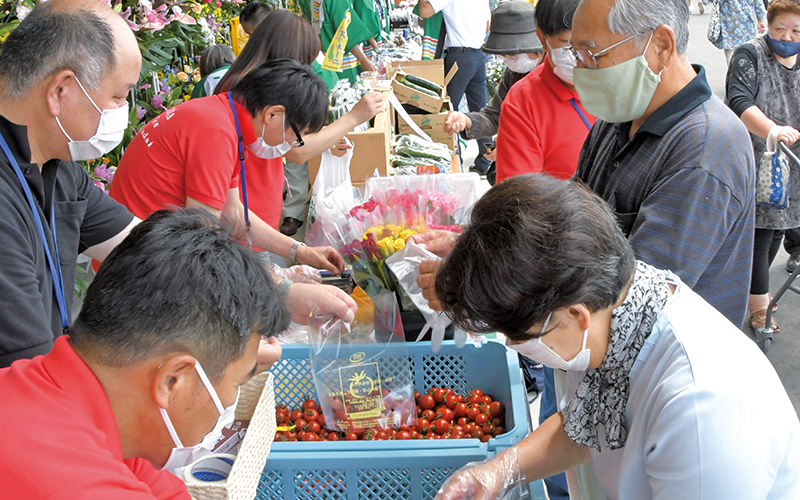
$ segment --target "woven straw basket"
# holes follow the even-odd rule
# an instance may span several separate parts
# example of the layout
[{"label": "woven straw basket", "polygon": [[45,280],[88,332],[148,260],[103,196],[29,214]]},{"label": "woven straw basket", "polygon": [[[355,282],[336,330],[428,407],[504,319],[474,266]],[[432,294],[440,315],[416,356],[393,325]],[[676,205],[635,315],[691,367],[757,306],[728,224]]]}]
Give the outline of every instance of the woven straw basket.
[{"label": "woven straw basket", "polygon": [[249,419],[250,422],[227,480],[203,484],[187,484],[188,491],[196,500],[251,500],[256,497],[259,480],[264,469],[274,436],[276,427],[273,379],[272,373],[265,372],[253,377],[246,385],[242,386],[239,400],[235,415],[236,419]]}]

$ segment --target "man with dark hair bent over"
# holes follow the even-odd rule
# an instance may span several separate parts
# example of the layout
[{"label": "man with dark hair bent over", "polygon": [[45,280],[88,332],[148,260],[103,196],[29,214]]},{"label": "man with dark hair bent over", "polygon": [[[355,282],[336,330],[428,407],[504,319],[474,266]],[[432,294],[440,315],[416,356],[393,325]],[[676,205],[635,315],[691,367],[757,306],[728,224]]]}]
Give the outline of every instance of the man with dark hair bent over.
[{"label": "man with dark hair bent over", "polygon": [[285,297],[255,253],[232,239],[215,217],[199,209],[183,211],[159,211],[140,224],[110,254],[90,286],[80,314],[66,336],[58,337],[51,353],[31,360],[21,360],[0,371],[0,393],[4,394],[0,423],[7,431],[0,465],[4,479],[4,497],[26,499],[85,498],[132,499],[190,499],[184,484],[173,474],[155,469],[184,466],[174,449],[196,445],[215,429],[223,411],[236,403],[240,386],[267,367],[256,363],[260,336],[272,336],[290,323]]}]

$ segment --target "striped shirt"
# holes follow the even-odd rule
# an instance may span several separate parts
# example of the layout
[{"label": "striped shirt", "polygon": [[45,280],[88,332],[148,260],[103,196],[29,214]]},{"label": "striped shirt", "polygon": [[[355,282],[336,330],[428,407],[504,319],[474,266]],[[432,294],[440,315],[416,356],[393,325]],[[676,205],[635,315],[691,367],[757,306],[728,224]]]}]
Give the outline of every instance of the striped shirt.
[{"label": "striped shirt", "polygon": [[755,196],[755,167],[749,135],[744,125],[709,89],[702,66],[693,66],[698,74],[691,82],[654,113],[632,137],[628,137],[631,123],[613,124],[598,120],[584,143],[574,177],[606,200],[617,215],[619,224],[631,243],[638,259],[660,268],[672,270],[688,285],[739,327],[744,323],[752,266]]}]

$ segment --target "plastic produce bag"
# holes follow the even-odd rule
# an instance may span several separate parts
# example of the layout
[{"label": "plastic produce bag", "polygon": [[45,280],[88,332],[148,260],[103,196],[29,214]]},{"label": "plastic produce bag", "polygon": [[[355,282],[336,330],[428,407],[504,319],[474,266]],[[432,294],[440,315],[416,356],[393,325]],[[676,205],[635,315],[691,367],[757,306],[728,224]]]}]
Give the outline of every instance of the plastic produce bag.
[{"label": "plastic produce bag", "polygon": [[313,314],[309,322],[309,348],[315,387],[327,427],[343,432],[359,432],[374,427],[384,428],[416,425],[416,417],[412,368],[407,351],[401,322],[394,294],[388,293],[361,300],[356,317],[352,325],[335,318]]},{"label": "plastic produce bag", "polygon": [[[419,268],[421,263],[426,260],[441,260],[438,256],[410,241],[404,248],[386,259],[386,263],[407,295],[419,310],[426,320],[426,324],[418,336],[417,341],[421,340],[430,328],[432,329],[431,344],[433,352],[438,352],[445,334],[445,329],[450,325],[451,321],[444,313],[432,310],[428,304],[428,300],[423,297],[422,290],[417,284],[416,279],[419,275]],[[466,332],[460,329],[456,329],[456,344],[462,348],[466,341]]]},{"label": "plastic produce bag", "polygon": [[[308,223],[305,242],[310,246],[319,246],[327,244],[325,233],[335,231],[335,227],[345,222],[346,215],[356,204],[349,169],[353,153],[352,147],[340,158],[329,151],[322,152],[319,170],[312,189],[312,194],[308,212]],[[345,143],[353,147],[351,142],[345,138]]]}]

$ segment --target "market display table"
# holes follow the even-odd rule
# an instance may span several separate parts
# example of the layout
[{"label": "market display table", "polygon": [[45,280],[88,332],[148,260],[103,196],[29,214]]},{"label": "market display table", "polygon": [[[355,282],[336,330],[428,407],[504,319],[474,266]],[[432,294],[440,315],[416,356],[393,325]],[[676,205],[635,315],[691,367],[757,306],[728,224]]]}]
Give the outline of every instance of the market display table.
[{"label": "market display table", "polygon": [[[529,406],[517,354],[496,341],[477,346],[470,343],[458,349],[452,341],[445,341],[439,353],[433,353],[429,342],[406,343],[415,386],[421,392],[433,387],[450,387],[462,394],[473,388],[479,388],[505,404],[507,433],[482,442],[476,439],[308,442],[273,442],[259,486],[256,498],[260,500],[298,500],[315,499],[338,500],[421,500],[434,498],[441,485],[450,475],[468,462],[483,460],[518,442],[528,434],[530,427]],[[281,359],[273,368],[276,403],[296,408],[314,389],[308,345],[285,345]],[[545,494],[540,480],[530,486],[533,500],[545,500]],[[408,363],[397,360],[395,365],[408,367]],[[390,366],[386,371],[382,376],[391,376]]]}]

